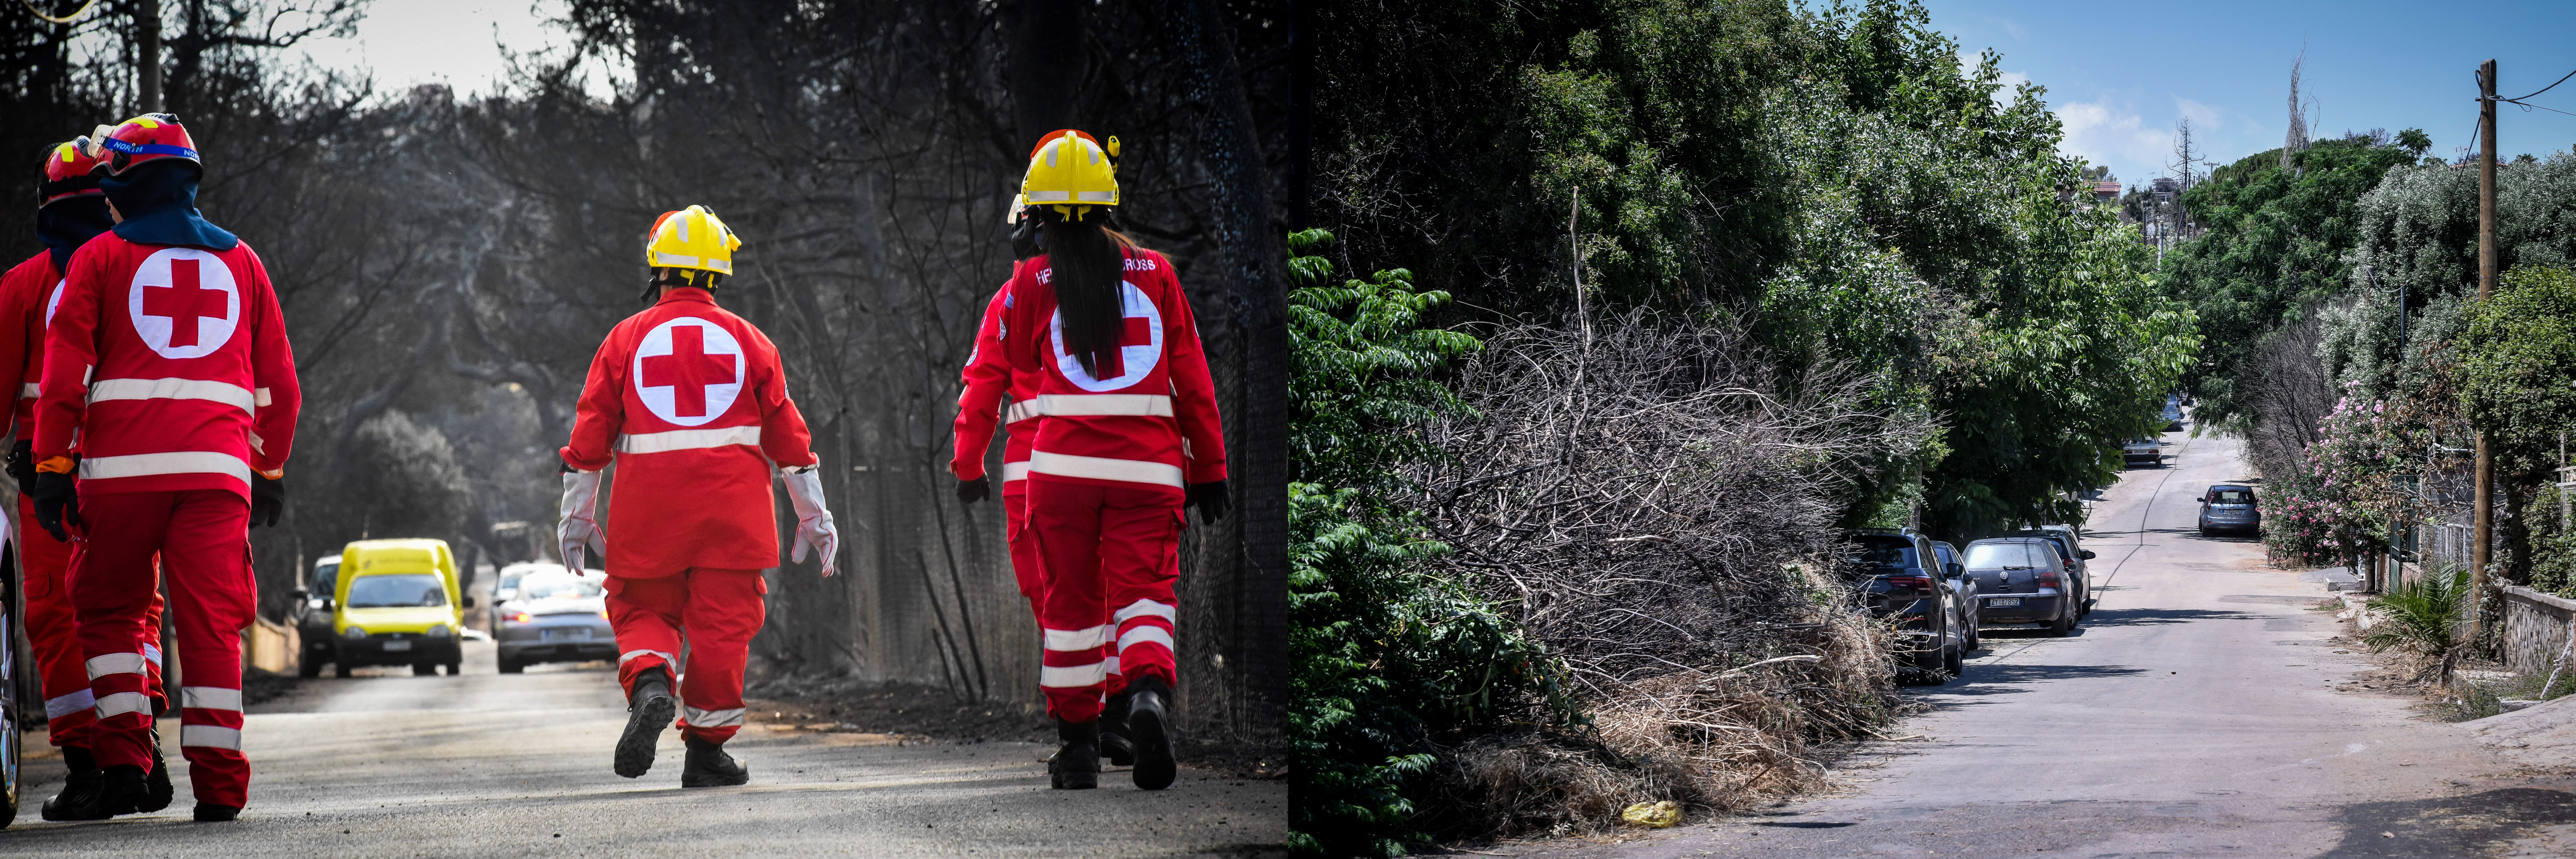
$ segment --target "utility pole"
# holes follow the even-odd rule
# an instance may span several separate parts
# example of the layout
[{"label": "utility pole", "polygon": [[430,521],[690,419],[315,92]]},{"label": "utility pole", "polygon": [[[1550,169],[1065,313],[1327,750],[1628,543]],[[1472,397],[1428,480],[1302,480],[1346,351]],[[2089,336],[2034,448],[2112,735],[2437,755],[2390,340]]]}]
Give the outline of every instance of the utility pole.
[{"label": "utility pole", "polygon": [[[2497,137],[2496,127],[2497,65],[2492,58],[2480,65],[2477,77],[2481,88],[2479,239],[2479,301],[2490,299],[2497,281],[2496,210]],[[2478,432],[2475,442],[2475,478],[2472,556],[2472,589],[2470,600],[2469,642],[2477,641],[2482,621],[2476,609],[2484,595],[2492,553],[2493,519],[2493,458],[2487,433]]]},{"label": "utility pole", "polygon": [[161,61],[161,20],[159,0],[139,0],[136,13],[136,37],[138,49],[138,84],[141,113],[161,112],[163,108]]}]

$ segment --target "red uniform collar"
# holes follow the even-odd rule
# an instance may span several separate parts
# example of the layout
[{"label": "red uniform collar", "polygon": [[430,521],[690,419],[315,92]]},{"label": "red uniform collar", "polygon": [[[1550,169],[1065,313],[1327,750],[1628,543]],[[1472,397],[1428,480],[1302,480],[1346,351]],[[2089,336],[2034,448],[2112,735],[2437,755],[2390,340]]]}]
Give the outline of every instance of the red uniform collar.
[{"label": "red uniform collar", "polygon": [[714,304],[711,293],[706,289],[695,287],[675,287],[656,301],[656,306],[677,301],[689,301]]}]

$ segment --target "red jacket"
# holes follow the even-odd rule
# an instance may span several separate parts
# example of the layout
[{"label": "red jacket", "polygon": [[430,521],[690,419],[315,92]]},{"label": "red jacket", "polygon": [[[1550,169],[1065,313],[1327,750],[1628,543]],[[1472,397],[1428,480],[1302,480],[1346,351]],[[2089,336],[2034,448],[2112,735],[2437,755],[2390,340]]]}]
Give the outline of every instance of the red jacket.
[{"label": "red jacket", "polygon": [[807,426],[788,394],[778,351],[765,334],[745,320],[717,306],[706,289],[680,288],[671,290],[652,307],[617,324],[597,352],[581,395],[571,441],[559,452],[566,465],[595,472],[615,462],[606,522],[607,572],[629,578],[656,578],[691,568],[766,569],[780,563],[771,481],[774,467],[816,465]]},{"label": "red jacket", "polygon": [[74,256],[48,331],[33,450],[38,462],[81,449],[81,493],[223,489],[248,494],[251,473],[281,470],[290,452],[301,398],[294,360],[278,304],[264,267],[246,242],[220,253],[193,247],[137,244],[108,232],[90,240]]},{"label": "red jacket", "polygon": [[[1004,494],[1024,491],[1030,453],[1038,424],[1036,410],[1037,373],[1014,371],[1007,359],[1002,334],[1003,311],[1009,291],[1007,282],[988,302],[969,361],[961,373],[964,389],[959,399],[960,411],[954,423],[954,455],[950,468],[960,480],[972,480],[984,475],[983,456],[998,419],[1008,426],[1003,468]],[[1002,397],[1007,393],[1010,407],[1006,418],[1002,412]]]},{"label": "red jacket", "polygon": [[18,438],[32,440],[34,432],[33,414],[42,373],[49,300],[57,297],[64,278],[54,267],[51,252],[41,252],[0,276],[0,385],[15,379],[18,385],[9,393],[13,400],[11,415]]},{"label": "red jacket", "polygon": [[1005,354],[1014,371],[1038,375],[1037,397],[1028,402],[1040,418],[1030,457],[1030,479],[1126,487],[1165,486],[1178,495],[1187,484],[1223,480],[1226,475],[1221,424],[1192,312],[1165,256],[1141,248],[1129,255],[1123,289],[1127,332],[1114,378],[1096,379],[1060,347],[1055,297],[1044,255],[1020,266],[1006,290],[1003,321]]}]

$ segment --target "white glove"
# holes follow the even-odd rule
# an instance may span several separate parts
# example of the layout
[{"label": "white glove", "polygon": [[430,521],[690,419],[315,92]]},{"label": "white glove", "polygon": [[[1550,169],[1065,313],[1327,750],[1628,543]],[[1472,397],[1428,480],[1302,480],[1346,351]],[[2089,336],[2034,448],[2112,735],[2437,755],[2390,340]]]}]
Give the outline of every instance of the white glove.
[{"label": "white glove", "polygon": [[802,470],[782,473],[782,477],[798,520],[790,561],[803,562],[810,550],[820,553],[821,575],[834,576],[838,545],[838,538],[831,515],[826,506],[817,468],[809,467]]},{"label": "white glove", "polygon": [[573,471],[562,475],[564,489],[559,511],[558,541],[563,564],[570,571],[578,574],[585,569],[585,551],[593,552],[604,562],[605,552],[603,535],[595,517],[597,495],[602,476],[600,472]]}]

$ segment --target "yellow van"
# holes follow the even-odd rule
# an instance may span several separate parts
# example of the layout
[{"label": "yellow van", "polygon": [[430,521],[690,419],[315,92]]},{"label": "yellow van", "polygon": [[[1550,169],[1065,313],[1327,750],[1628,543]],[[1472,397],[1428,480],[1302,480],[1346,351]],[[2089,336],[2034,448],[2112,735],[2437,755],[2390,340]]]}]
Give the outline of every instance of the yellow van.
[{"label": "yellow van", "polygon": [[433,539],[390,539],[350,542],[342,551],[333,590],[331,659],[337,677],[348,677],[353,668],[374,665],[411,665],[415,675],[432,675],[443,664],[450,676],[460,673],[462,610],[470,604],[461,595],[455,556],[445,541]]}]

